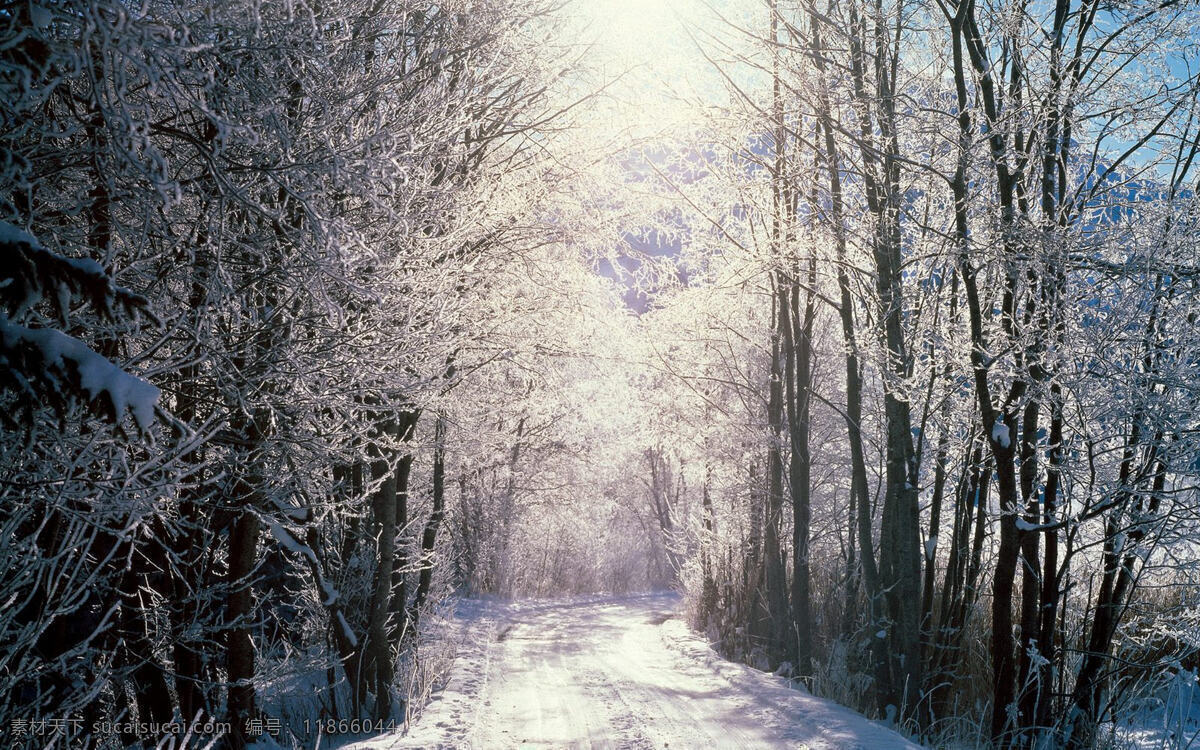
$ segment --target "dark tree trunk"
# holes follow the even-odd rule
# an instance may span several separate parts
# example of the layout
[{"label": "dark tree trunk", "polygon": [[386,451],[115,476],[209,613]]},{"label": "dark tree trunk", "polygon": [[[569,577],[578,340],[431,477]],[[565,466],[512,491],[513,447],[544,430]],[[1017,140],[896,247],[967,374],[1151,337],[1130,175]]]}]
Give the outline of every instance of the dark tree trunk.
[{"label": "dark tree trunk", "polygon": [[1057,502],[1060,479],[1061,444],[1063,439],[1063,410],[1061,385],[1054,383],[1050,390],[1051,420],[1050,424],[1047,478],[1044,491],[1044,515],[1048,527],[1044,533],[1045,549],[1040,597],[1042,616],[1038,638],[1038,651],[1046,660],[1039,672],[1039,681],[1042,686],[1035,714],[1035,726],[1046,727],[1051,725],[1053,707],[1052,698],[1053,665],[1060,663],[1055,637],[1055,625],[1061,596],[1058,551],[1058,530],[1052,527],[1057,521]]},{"label": "dark tree trunk", "polygon": [[[1139,548],[1146,533],[1147,522],[1129,524],[1129,519],[1151,519],[1157,514],[1166,482],[1167,466],[1162,454],[1163,434],[1159,430],[1147,443],[1143,443],[1141,424],[1145,417],[1140,411],[1133,416],[1119,473],[1118,491],[1112,505],[1105,513],[1105,533],[1103,549],[1103,572],[1085,653],[1078,670],[1067,721],[1066,747],[1072,750],[1084,750],[1093,746],[1097,727],[1102,717],[1108,683],[1107,667],[1118,626],[1136,586],[1142,552]],[[1155,330],[1155,316],[1152,312],[1147,338]]]},{"label": "dark tree trunk", "polygon": [[765,602],[768,616],[769,632],[767,644],[767,658],[772,669],[776,667],[787,657],[788,627],[788,600],[786,574],[781,540],[783,489],[782,431],[783,427],[783,375],[781,371],[778,307],[773,304],[772,351],[768,406],[769,442],[768,449],[768,487],[764,533],[764,570]]},{"label": "dark tree trunk", "polygon": [[815,318],[815,299],[812,292],[816,281],[816,256],[810,258],[808,270],[808,289],[802,318],[799,304],[800,290],[797,283],[780,275],[780,315],[784,322],[784,339],[787,415],[790,447],[789,479],[793,512],[793,570],[791,593],[793,659],[796,673],[804,679],[812,675],[812,623],[810,591],[809,542],[811,515],[811,455],[809,441],[811,422],[812,360],[812,337]]},{"label": "dark tree trunk", "polygon": [[[118,584],[121,606],[118,618],[118,636],[126,651],[131,670],[129,681],[142,720],[165,724],[171,720],[174,708],[163,665],[159,660],[149,636],[154,626],[146,615],[147,603],[142,592],[154,590],[160,596],[167,597],[171,593],[166,583],[168,564],[161,554],[157,554],[158,546],[153,544],[146,550],[134,550],[129,558],[130,564]],[[156,519],[153,526],[160,538],[165,538],[165,530],[161,521]],[[147,560],[145,554],[153,554],[155,559]]]},{"label": "dark tree trunk", "polygon": [[[943,503],[947,477],[948,450],[947,446],[948,438],[947,430],[942,429],[938,441],[933,489],[930,505],[929,530],[924,552],[924,578],[922,588],[921,622],[923,650],[926,665],[933,662],[932,650],[935,639],[934,629],[934,606],[937,564],[936,564]],[[949,564],[943,587],[947,589],[952,579]]]},{"label": "dark tree trunk", "polygon": [[[372,479],[381,483],[372,500],[373,530],[377,538],[376,567],[370,602],[364,651],[362,676],[374,697],[376,718],[385,718],[390,711],[390,690],[393,667],[388,623],[392,598],[392,580],[395,560],[397,495],[395,470],[386,458],[376,457],[370,464]],[[396,426],[393,419],[381,429],[386,434],[395,434]]]},{"label": "dark tree trunk", "polygon": [[[896,714],[917,709],[921,680],[920,625],[920,579],[921,563],[917,474],[908,401],[901,393],[901,382],[908,377],[910,366],[903,328],[902,253],[900,222],[901,197],[899,145],[893,86],[897,62],[890,43],[889,19],[875,11],[871,24],[854,3],[848,5],[850,66],[859,131],[857,138],[867,205],[874,222],[874,235],[871,240],[878,311],[875,331],[887,360],[881,366],[884,390],[885,442],[885,479],[878,575],[889,621],[883,630],[886,634],[888,680],[881,685],[881,709]],[[868,71],[873,71],[873,91],[868,91]]]},{"label": "dark tree trunk", "polygon": [[[765,559],[766,598],[771,626],[767,652],[772,669],[792,656],[794,639],[789,623],[788,583],[781,536],[784,483],[783,445],[786,414],[784,369],[791,356],[787,343],[791,323],[788,311],[788,286],[781,273],[772,276],[771,355],[768,407],[769,444],[768,451],[769,492],[768,496]],[[779,17],[776,0],[770,0],[769,5],[772,52],[772,130],[773,140],[771,240],[773,253],[781,257],[791,204],[787,198],[786,151],[787,132],[784,117],[778,48],[774,46],[779,34]]]},{"label": "dark tree trunk", "polygon": [[247,745],[246,722],[255,717],[254,658],[255,650],[251,633],[254,606],[251,575],[254,573],[260,522],[252,506],[241,511],[237,516],[230,533],[228,570],[229,592],[226,608],[227,646],[226,670],[229,687],[227,702],[227,715],[231,728],[229,742],[235,750],[239,750]]},{"label": "dark tree trunk", "polygon": [[[395,470],[395,529],[397,537],[392,568],[390,600],[388,606],[388,631],[391,644],[394,649],[410,634],[412,624],[409,620],[407,571],[408,565],[407,529],[409,522],[408,502],[410,493],[409,487],[414,457],[408,452],[398,458]],[[399,418],[398,428],[401,441],[406,444],[410,442],[419,416],[417,412],[403,412]]]},{"label": "dark tree trunk", "polygon": [[701,597],[703,616],[706,622],[715,616],[718,606],[718,593],[715,575],[712,548],[715,535],[712,500],[710,492],[711,468],[706,466],[704,483],[702,489],[702,508],[704,536],[701,541],[702,589]]},{"label": "dark tree trunk", "polygon": [[423,606],[429,596],[434,566],[434,553],[437,536],[445,514],[445,421],[442,415],[438,413],[435,423],[434,450],[432,472],[432,508],[430,516],[423,531],[421,547],[421,564],[418,583],[410,616],[412,627],[416,626]]},{"label": "dark tree trunk", "polygon": [[[1040,634],[1041,614],[1042,569],[1040,558],[1040,533],[1032,529],[1041,523],[1041,507],[1036,492],[1037,472],[1037,435],[1040,403],[1032,398],[1026,406],[1022,420],[1020,478],[1026,528],[1020,531],[1021,605],[1018,686],[1018,715],[1022,729],[1033,727],[1041,691],[1049,688],[1040,683],[1040,674],[1031,650],[1037,649]],[[1017,737],[1017,744],[1032,744],[1033,736],[1029,734]]]}]

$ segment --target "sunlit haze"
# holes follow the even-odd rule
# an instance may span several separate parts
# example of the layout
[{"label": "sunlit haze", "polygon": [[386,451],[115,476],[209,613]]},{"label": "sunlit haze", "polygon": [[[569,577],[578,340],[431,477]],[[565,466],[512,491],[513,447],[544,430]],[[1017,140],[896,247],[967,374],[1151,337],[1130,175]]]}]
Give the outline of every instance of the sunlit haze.
[{"label": "sunlit haze", "polygon": [[567,30],[578,44],[587,48],[586,63],[592,74],[585,85],[604,92],[588,125],[594,130],[636,138],[667,135],[695,124],[702,106],[710,106],[724,94],[720,75],[699,50],[695,40],[715,17],[704,0],[576,0],[566,11],[571,15]]}]

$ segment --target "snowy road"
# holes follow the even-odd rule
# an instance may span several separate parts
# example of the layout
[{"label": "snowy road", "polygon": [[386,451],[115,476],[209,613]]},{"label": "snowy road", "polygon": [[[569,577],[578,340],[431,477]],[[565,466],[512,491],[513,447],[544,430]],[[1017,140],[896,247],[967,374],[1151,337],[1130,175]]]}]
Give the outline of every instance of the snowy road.
[{"label": "snowy road", "polygon": [[398,750],[402,748],[489,748],[530,747],[563,748],[784,748],[885,750],[917,747],[894,733],[842,707],[787,687],[781,679],[721,659],[677,617],[678,600],[668,594],[605,600],[472,605],[477,608],[465,617],[465,640],[447,686],[405,736],[382,737],[352,746],[360,750]]}]

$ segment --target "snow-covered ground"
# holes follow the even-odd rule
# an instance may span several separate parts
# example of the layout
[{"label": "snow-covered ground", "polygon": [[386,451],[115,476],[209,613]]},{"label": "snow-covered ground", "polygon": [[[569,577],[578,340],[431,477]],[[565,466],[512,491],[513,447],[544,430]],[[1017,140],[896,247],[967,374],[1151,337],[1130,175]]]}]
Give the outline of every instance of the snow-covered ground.
[{"label": "snow-covered ground", "polygon": [[522,602],[463,602],[458,617],[463,643],[446,686],[404,736],[400,732],[348,745],[355,750],[397,750],[404,748],[598,747],[607,748],[806,748],[810,750],[886,750],[918,747],[894,732],[846,708],[789,687],[784,680],[720,658],[679,619],[677,598],[669,593],[633,597]]},{"label": "snow-covered ground", "polygon": [[1119,714],[1119,720],[1100,726],[1100,746],[1117,750],[1183,750],[1200,747],[1200,685],[1196,671],[1177,668],[1163,673],[1157,682],[1143,691],[1142,695],[1130,699]]}]

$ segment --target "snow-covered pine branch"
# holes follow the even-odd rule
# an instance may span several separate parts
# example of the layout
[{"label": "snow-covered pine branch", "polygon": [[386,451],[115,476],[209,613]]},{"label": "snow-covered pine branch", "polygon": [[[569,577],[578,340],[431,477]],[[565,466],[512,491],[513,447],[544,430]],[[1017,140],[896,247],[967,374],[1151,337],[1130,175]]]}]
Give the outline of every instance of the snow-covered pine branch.
[{"label": "snow-covered pine branch", "polygon": [[25,394],[29,408],[40,402],[53,406],[61,415],[69,404],[76,401],[92,406],[119,424],[129,413],[141,433],[149,431],[160,396],[159,389],[147,381],[124,370],[79,339],[53,328],[27,326],[19,322],[32,317],[38,304],[47,300],[63,325],[68,325],[72,300],[83,297],[103,316],[116,322],[147,312],[147,298],[115,285],[97,262],[66,257],[45,249],[33,236],[4,221],[0,223],[0,291],[6,311],[0,315],[0,365],[5,366],[0,382]]}]

